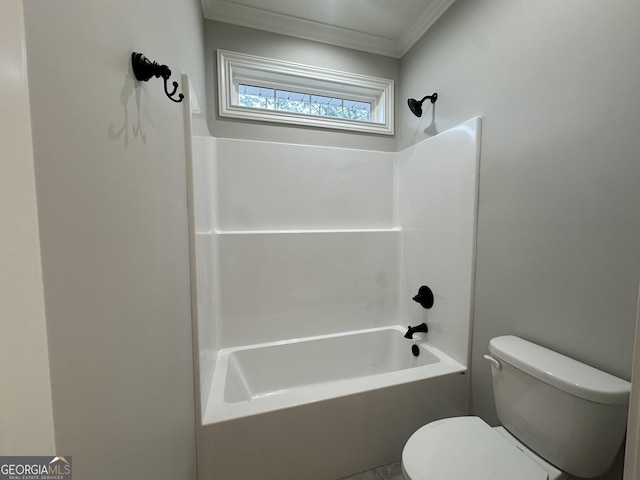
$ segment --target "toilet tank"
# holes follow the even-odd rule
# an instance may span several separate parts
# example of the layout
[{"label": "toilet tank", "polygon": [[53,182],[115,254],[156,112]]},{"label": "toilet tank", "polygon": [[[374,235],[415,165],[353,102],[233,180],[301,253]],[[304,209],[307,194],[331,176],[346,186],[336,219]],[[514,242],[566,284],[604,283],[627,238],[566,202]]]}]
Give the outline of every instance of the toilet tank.
[{"label": "toilet tank", "polygon": [[498,362],[492,362],[492,377],[496,409],[502,425],[512,434],[537,454],[564,471],[579,477],[590,478],[600,475],[609,469],[621,446],[625,436],[630,387],[628,382],[548,349],[514,336],[494,337],[489,344],[489,352]]}]

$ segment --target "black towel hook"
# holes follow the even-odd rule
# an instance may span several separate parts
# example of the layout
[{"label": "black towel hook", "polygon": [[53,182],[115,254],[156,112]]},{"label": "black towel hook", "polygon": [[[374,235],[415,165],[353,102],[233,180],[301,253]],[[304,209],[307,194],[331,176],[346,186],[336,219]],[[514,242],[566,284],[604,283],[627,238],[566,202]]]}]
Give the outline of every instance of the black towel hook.
[{"label": "black towel hook", "polygon": [[132,65],[135,77],[140,81],[147,81],[154,76],[157,78],[162,77],[164,81],[164,90],[169,99],[179,104],[183,100],[184,96],[182,93],[178,94],[178,99],[173,98],[176,93],[178,86],[178,82],[172,82],[173,88],[172,92],[169,93],[167,84],[168,80],[171,75],[171,71],[167,65],[160,65],[156,62],[152,62],[141,53],[133,52],[131,56]]}]

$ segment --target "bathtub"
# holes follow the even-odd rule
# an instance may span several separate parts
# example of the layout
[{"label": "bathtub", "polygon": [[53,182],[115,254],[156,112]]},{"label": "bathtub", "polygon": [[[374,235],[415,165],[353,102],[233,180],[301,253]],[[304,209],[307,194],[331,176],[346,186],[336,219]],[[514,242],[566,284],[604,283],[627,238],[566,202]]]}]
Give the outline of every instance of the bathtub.
[{"label": "bathtub", "polygon": [[[425,423],[446,417],[468,414],[469,385],[466,367],[426,341],[404,339],[405,328],[397,325],[366,330],[224,349],[218,352],[211,385],[198,434],[198,452],[199,478],[207,480],[285,479],[326,480],[336,479],[381,465],[400,460],[402,448],[410,435]],[[420,355],[414,356],[410,348],[416,343]]]},{"label": "bathtub", "polygon": [[[357,331],[224,349],[218,353],[203,423],[214,423],[354,394],[444,375],[464,372],[466,368],[427,342],[415,341],[404,338],[405,328],[398,325]],[[413,343],[418,346],[419,356],[414,356],[411,349]]]}]

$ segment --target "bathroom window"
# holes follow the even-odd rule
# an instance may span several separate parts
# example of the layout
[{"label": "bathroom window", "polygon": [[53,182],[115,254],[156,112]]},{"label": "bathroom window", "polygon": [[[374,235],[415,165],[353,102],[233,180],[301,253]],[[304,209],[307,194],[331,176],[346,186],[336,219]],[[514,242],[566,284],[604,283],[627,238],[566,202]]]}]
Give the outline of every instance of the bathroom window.
[{"label": "bathroom window", "polygon": [[371,122],[372,102],[316,95],[272,88],[267,88],[243,84],[239,84],[238,103],[241,106],[266,110],[272,110],[324,117],[348,119],[367,122]]},{"label": "bathroom window", "polygon": [[219,112],[221,116],[263,121],[285,123],[392,135],[393,131],[393,81],[249,55],[225,51],[218,51],[218,84]]}]

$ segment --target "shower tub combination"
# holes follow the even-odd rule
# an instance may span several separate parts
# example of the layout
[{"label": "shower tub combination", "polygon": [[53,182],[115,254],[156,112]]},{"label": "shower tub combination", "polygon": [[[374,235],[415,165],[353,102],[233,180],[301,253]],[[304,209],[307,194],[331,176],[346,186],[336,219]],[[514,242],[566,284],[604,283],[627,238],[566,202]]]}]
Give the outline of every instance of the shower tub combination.
[{"label": "shower tub combination", "polygon": [[[203,417],[203,426],[200,446],[206,445],[200,457],[200,467],[226,479],[273,478],[336,479],[372,466],[397,461],[404,443],[410,434],[425,423],[439,418],[466,413],[466,368],[428,342],[404,338],[405,327],[389,326],[358,331],[224,349],[218,353],[212,383]],[[246,453],[248,462],[238,458],[238,452]],[[412,353],[412,345],[418,345],[418,357]]]},{"label": "shower tub combination", "polygon": [[[206,137],[194,138],[193,190],[194,262],[196,354],[198,417],[198,477],[204,480],[288,479],[331,480],[400,460],[403,446],[413,432],[429,421],[469,413],[468,363],[477,201],[480,119],[476,118],[396,153]],[[428,311],[410,301],[409,292],[427,283],[437,295],[433,308]],[[404,339],[405,325],[417,325],[425,321],[431,329],[425,338]],[[416,344],[419,356],[411,351]]]}]

